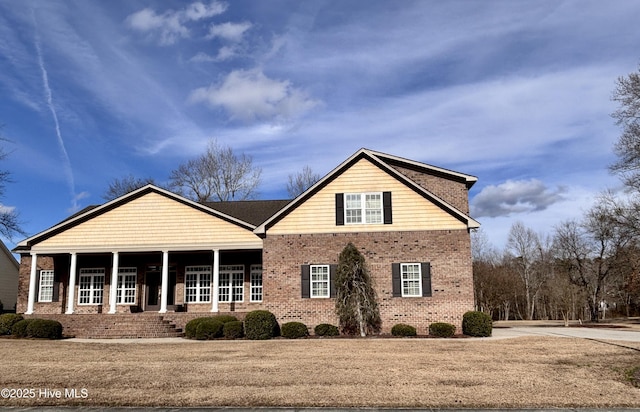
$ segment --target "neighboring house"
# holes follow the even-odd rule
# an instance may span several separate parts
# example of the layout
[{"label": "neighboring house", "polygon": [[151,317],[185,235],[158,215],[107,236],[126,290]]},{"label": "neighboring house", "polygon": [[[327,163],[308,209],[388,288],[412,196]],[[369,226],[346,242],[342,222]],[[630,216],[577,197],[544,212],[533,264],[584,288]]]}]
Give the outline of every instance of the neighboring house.
[{"label": "neighboring house", "polygon": [[0,241],[0,301],[5,312],[10,311],[14,311],[17,302],[18,286],[18,279],[19,265],[14,256],[4,244],[4,243]]},{"label": "neighboring house", "polygon": [[377,293],[384,331],[401,322],[416,326],[422,334],[431,322],[444,321],[460,326],[463,313],[474,308],[470,238],[470,230],[480,226],[469,214],[468,190],[477,181],[476,177],[361,148],[299,197],[290,201],[252,201],[197,203],[155,186],[149,185],[100,206],[88,208],[50,228],[19,243],[14,252],[21,254],[18,311],[30,314],[128,313],[133,312],[245,312],[263,308],[274,313],[280,322],[301,321],[312,327],[320,323],[335,323],[333,276],[339,253],[351,241],[366,258]]}]

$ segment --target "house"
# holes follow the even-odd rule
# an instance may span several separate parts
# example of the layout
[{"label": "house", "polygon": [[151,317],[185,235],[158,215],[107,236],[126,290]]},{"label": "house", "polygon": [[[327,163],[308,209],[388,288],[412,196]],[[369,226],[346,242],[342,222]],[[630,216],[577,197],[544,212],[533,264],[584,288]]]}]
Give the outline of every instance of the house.
[{"label": "house", "polygon": [[15,258],[3,242],[0,241],[0,302],[2,302],[2,310],[6,312],[9,311],[14,311],[17,302],[18,282],[18,273],[19,265]]},{"label": "house", "polygon": [[480,224],[469,216],[468,191],[477,177],[362,148],[292,201],[254,201],[197,203],[151,184],[102,205],[88,208],[18,244],[14,251],[21,256],[17,311],[30,315],[57,315],[64,323],[65,315],[98,314],[102,317],[139,312],[152,312],[176,320],[179,314],[243,313],[260,308],[273,312],[280,322],[301,321],[311,327],[321,323],[336,324],[332,280],[339,253],[350,241],[363,253],[369,266],[377,296],[385,333],[396,323],[412,324],[423,334],[431,322],[444,321],[460,326],[463,313],[474,308],[470,239],[470,231]]}]

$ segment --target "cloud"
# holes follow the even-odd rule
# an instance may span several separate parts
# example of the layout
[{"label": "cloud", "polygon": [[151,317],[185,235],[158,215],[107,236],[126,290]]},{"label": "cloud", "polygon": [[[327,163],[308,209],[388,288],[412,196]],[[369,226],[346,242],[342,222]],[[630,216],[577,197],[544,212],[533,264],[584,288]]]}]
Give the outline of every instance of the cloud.
[{"label": "cloud", "polygon": [[304,91],[293,87],[289,81],[281,81],[268,78],[258,69],[252,70],[234,70],[219,84],[196,89],[190,94],[189,101],[193,103],[205,103],[212,107],[222,107],[234,118],[246,121],[261,120],[278,120],[289,119],[300,115],[318,105],[319,102],[308,97]]},{"label": "cloud", "polygon": [[488,217],[509,216],[513,214],[541,211],[556,203],[565,199],[563,194],[567,192],[567,188],[559,186],[553,190],[546,187],[544,183],[536,179],[528,180],[510,180],[498,185],[490,185],[482,189],[472,200],[472,214],[475,218]]},{"label": "cloud", "polygon": [[242,38],[245,32],[252,27],[252,24],[248,22],[236,23],[226,22],[228,23],[216,24],[212,24],[209,29],[209,32],[206,37],[208,39],[212,39],[218,37],[228,41],[239,42]]},{"label": "cloud", "polygon": [[189,5],[185,9],[178,11],[169,10],[159,14],[151,8],[145,8],[128,16],[125,21],[133,29],[141,32],[145,32],[151,35],[156,34],[160,36],[159,45],[170,45],[175,43],[182,38],[188,38],[190,34],[186,24],[193,21],[197,21],[224,13],[227,8],[227,4],[215,1],[213,1],[208,6],[198,1]]},{"label": "cloud", "polygon": [[212,56],[204,52],[200,52],[193,56],[189,61],[198,63],[205,62],[218,62],[228,60],[237,55],[235,48],[226,46],[224,46],[219,49],[217,56]]}]

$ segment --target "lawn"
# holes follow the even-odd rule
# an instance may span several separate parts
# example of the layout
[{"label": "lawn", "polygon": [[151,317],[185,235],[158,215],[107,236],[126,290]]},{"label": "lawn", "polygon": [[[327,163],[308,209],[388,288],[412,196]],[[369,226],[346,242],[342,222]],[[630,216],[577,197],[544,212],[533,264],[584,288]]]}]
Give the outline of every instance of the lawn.
[{"label": "lawn", "polygon": [[465,339],[325,339],[250,341],[178,341],[174,343],[84,343],[69,341],[48,341],[0,339],[0,346],[3,356],[0,373],[1,388],[9,388],[14,395],[21,393],[27,399],[1,399],[0,406],[69,405],[98,406],[281,406],[456,407],[460,408],[481,407],[640,407],[640,389],[632,384],[628,377],[633,369],[640,367],[640,353],[636,350],[582,339],[539,337],[525,337],[505,340]]}]

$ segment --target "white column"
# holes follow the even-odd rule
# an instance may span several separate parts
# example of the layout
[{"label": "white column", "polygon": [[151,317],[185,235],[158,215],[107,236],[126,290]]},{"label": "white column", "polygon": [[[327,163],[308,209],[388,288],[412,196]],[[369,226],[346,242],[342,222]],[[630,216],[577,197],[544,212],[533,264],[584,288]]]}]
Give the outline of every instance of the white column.
[{"label": "white column", "polygon": [[110,314],[116,314],[116,308],[117,300],[116,302],[117,292],[117,281],[119,269],[119,256],[118,252],[113,252],[113,258],[112,269],[110,290],[109,299],[110,308],[108,312]]},{"label": "white column", "polygon": [[219,292],[219,250],[215,249],[217,250],[213,250],[214,254],[213,265],[213,280],[211,286],[212,312],[218,312],[219,310],[218,306]]},{"label": "white column", "polygon": [[161,301],[159,313],[167,313],[167,298],[168,292],[169,270],[169,266],[168,251],[163,251],[162,275],[161,294]]},{"label": "white column", "polygon": [[37,266],[37,253],[31,253],[31,264],[29,285],[28,296],[28,303],[27,310],[24,314],[33,314],[36,294]]},{"label": "white column", "polygon": [[73,314],[74,310],[75,296],[76,274],[77,258],[77,253],[71,253],[71,259],[69,273],[69,281],[67,293],[67,305],[66,314]]}]

